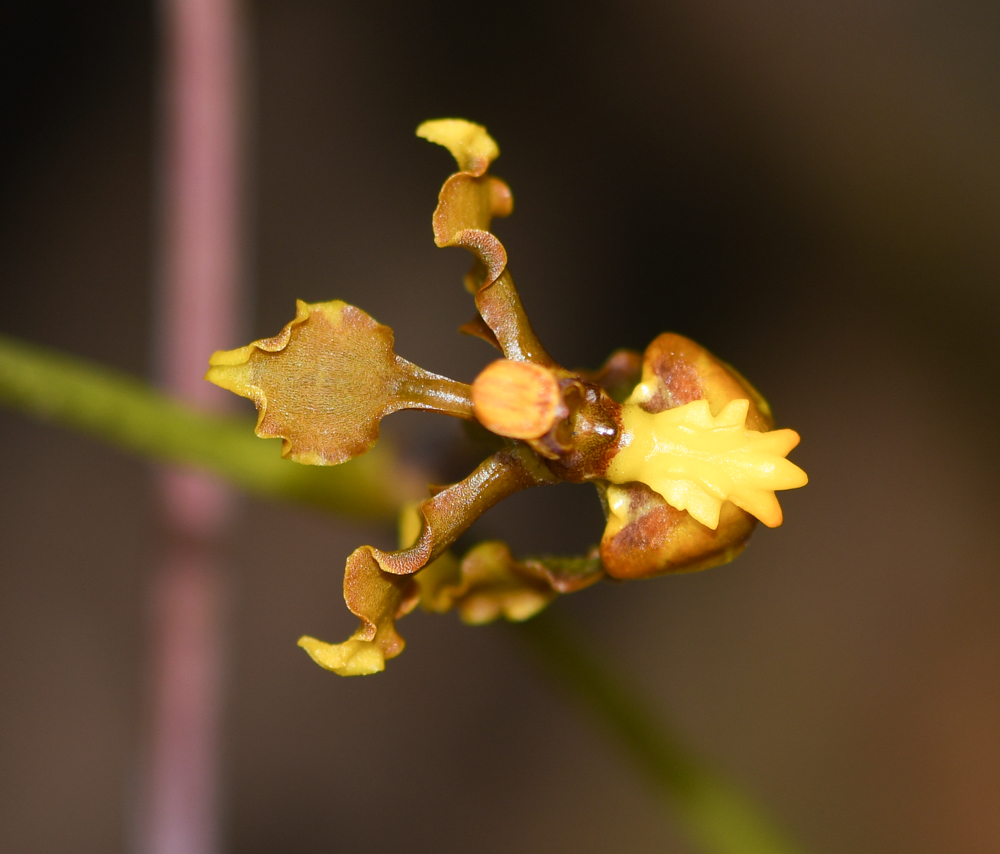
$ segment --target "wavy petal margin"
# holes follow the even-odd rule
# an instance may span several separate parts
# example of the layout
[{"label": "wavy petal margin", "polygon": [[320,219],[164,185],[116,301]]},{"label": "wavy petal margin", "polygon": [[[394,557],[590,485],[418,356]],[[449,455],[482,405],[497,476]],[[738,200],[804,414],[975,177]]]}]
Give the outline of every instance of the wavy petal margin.
[{"label": "wavy petal margin", "polygon": [[456,608],[463,622],[473,625],[485,624],[502,617],[510,621],[520,622],[534,616],[559,595],[583,589],[606,576],[596,551],[590,555],[572,558],[550,557],[515,559],[505,543],[496,540],[477,544],[459,562],[453,555],[447,554],[417,575],[416,580],[420,590],[420,606],[426,610],[440,614]]},{"label": "wavy petal margin", "polygon": [[299,643],[318,664],[341,675],[363,675],[384,669],[384,661],[399,654],[406,644],[395,628],[395,620],[412,610],[421,595],[413,576],[441,558],[458,537],[484,512],[501,500],[521,490],[554,481],[553,477],[524,445],[504,448],[490,457],[465,479],[439,492],[416,507],[416,522],[409,522],[401,533],[401,540],[412,544],[391,553],[368,545],[357,549],[348,558],[345,571],[344,594],[347,606],[361,621],[359,628],[348,640],[340,644],[328,644],[311,637],[303,637]]},{"label": "wavy petal margin", "polygon": [[393,330],[380,324],[363,311],[341,301],[307,304],[299,299],[295,318],[277,335],[231,351],[219,351],[212,355],[206,379],[253,401],[258,408],[257,436],[283,439],[282,456],[303,464],[334,465],[366,452],[378,439],[380,418],[404,408],[429,409],[469,419],[473,418],[468,386],[428,372],[393,354]]},{"label": "wavy petal margin", "polygon": [[304,464],[335,465],[367,451],[377,441],[379,420],[393,409],[393,392],[400,379],[400,364],[393,352],[393,330],[378,323],[361,310],[340,301],[308,304],[298,299],[296,316],[276,337],[261,339],[237,350],[215,352],[205,379],[253,401],[258,408],[257,436],[268,438],[279,437],[283,439],[282,456]]},{"label": "wavy petal margin", "polygon": [[[513,200],[508,184],[486,172],[491,161],[499,155],[499,149],[481,125],[457,119],[442,119],[423,123],[417,130],[418,136],[446,147],[455,157],[460,170],[449,177],[442,187],[433,217],[434,239],[438,247],[459,246],[468,249],[476,259],[472,269],[465,275],[465,287],[474,295],[480,315],[506,357],[516,361],[531,361],[547,365],[555,364],[541,344],[530,325],[507,267],[507,253],[501,242],[490,231],[492,218],[508,216],[513,210]],[[490,340],[481,330],[467,324],[466,329]]]},{"label": "wavy petal margin", "polygon": [[469,230],[488,232],[493,218],[508,216],[513,210],[513,200],[509,187],[500,179],[486,174],[489,165],[499,154],[499,149],[483,126],[459,119],[443,119],[424,122],[417,129],[417,136],[447,148],[455,158],[460,170],[446,180],[439,194],[439,202],[433,217],[435,243],[440,247],[466,244],[462,240],[462,233]]}]

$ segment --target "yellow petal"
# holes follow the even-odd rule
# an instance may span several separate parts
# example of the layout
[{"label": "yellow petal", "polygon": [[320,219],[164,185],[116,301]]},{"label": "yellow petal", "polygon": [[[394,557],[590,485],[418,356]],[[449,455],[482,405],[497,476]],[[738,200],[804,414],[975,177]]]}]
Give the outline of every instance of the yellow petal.
[{"label": "yellow petal", "polygon": [[356,639],[351,639],[339,644],[329,644],[308,636],[304,636],[298,640],[298,645],[304,649],[317,664],[342,676],[368,675],[385,670],[385,655],[378,643]]},{"label": "yellow petal", "polygon": [[441,119],[425,121],[419,126],[416,132],[418,136],[447,148],[455,158],[461,171],[477,175],[483,174],[490,163],[499,156],[499,148],[483,126],[461,119]]}]

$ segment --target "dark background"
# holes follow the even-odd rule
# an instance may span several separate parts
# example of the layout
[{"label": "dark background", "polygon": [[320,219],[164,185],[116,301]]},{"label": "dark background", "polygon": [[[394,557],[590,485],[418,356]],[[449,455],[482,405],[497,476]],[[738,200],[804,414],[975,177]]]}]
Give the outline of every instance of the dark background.
[{"label": "dark background", "polygon": [[[248,10],[248,271],[253,293],[246,339],[273,334],[294,314],[294,299],[347,299],[397,330],[397,352],[425,367],[468,382],[492,354],[480,343],[452,333],[473,311],[459,280],[468,258],[433,248],[429,222],[439,184],[452,168],[446,153],[412,136],[421,119],[455,114],[486,123],[504,151],[494,170],[513,186],[517,210],[497,228],[536,330],[565,365],[595,366],[616,346],[644,347],[661,330],[685,332],[739,367],[771,400],[779,421],[804,437],[793,458],[812,476],[808,489],[784,495],[785,527],[761,532],[736,564],[700,574],[593,588],[557,603],[702,754],[752,792],[815,853],[1000,851],[1000,579],[997,571],[998,275],[1000,271],[1000,11],[992,2],[736,2],[474,4],[261,0]],[[341,601],[341,564],[357,544],[391,544],[392,532],[269,503],[247,500],[226,548],[231,636],[225,720],[225,823],[233,854],[348,851],[687,852],[660,803],[581,711],[550,686],[510,630],[415,614],[400,624],[409,649],[379,677],[345,681],[317,669],[293,643],[302,632],[337,641],[354,626]],[[110,852],[128,850],[145,708],[148,584],[162,538],[149,465],[67,432],[0,411],[0,850]],[[0,329],[148,377],[154,307],[158,27],[155,7],[131,2],[38,2],[3,11],[0,51],[5,132],[0,139]],[[567,487],[521,496],[490,513],[477,530],[526,550],[579,550],[600,536],[600,511],[590,489]],[[383,426],[407,452],[440,461],[456,427],[440,417],[403,413]]]}]

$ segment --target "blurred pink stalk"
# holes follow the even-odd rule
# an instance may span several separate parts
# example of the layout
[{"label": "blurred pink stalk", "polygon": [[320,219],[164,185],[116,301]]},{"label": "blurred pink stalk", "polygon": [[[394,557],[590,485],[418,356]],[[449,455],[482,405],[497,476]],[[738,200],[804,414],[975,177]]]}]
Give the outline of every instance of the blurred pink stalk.
[{"label": "blurred pink stalk", "polygon": [[[219,410],[229,403],[225,395],[202,379],[211,351],[235,344],[239,281],[240,145],[239,0],[161,0],[163,109],[161,120],[161,288],[157,323],[159,372],[166,392],[204,409]],[[161,486],[166,542],[154,586],[151,676],[152,713],[137,845],[141,854],[212,854],[219,850],[219,763],[224,587],[219,544],[232,511],[233,498],[224,485],[196,473],[174,470],[163,472]]]}]

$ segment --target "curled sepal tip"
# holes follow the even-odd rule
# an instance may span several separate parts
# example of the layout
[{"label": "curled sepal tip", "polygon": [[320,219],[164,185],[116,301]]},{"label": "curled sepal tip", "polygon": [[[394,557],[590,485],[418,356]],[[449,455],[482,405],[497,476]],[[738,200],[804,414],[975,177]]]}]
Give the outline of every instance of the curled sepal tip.
[{"label": "curled sepal tip", "polygon": [[322,667],[343,676],[369,675],[385,670],[385,656],[381,647],[376,643],[353,638],[340,644],[329,644],[309,636],[304,636],[298,640],[298,645],[304,649],[314,661]]},{"label": "curled sepal tip", "polygon": [[487,236],[492,218],[510,215],[514,204],[508,185],[500,179],[486,174],[489,165],[499,154],[499,149],[483,126],[459,119],[444,119],[425,122],[417,129],[417,135],[447,148],[455,158],[459,171],[450,176],[442,187],[433,219],[435,241],[438,246],[466,246],[498,274],[506,264],[506,257],[498,241]]},{"label": "curled sepal tip", "polygon": [[439,119],[424,121],[416,131],[417,136],[447,148],[456,160],[460,170],[478,176],[485,172],[489,164],[499,156],[499,148],[483,126],[463,119]]},{"label": "curled sepal tip", "polygon": [[295,318],[275,337],[258,340],[244,347],[212,354],[206,379],[253,401],[258,408],[257,436],[283,438],[282,456],[304,464],[335,465],[367,451],[378,439],[380,418],[403,408],[433,409],[464,417],[472,410],[463,385],[426,372],[393,354],[393,332],[361,310],[338,300],[311,304],[298,300]]},{"label": "curled sepal tip", "polygon": [[395,629],[395,620],[411,611],[417,603],[419,592],[411,576],[395,575],[382,569],[375,555],[386,555],[366,545],[354,551],[348,559],[345,572],[344,591],[345,601],[351,611],[361,618],[361,624],[348,640],[338,644],[330,644],[308,636],[301,638],[298,643],[317,664],[340,675],[366,675],[382,671],[386,660],[396,656],[405,648],[405,642]]},{"label": "curled sepal tip", "polygon": [[[530,361],[546,364],[553,363],[530,326],[507,267],[507,254],[503,245],[490,230],[492,218],[509,216],[513,207],[511,191],[504,181],[487,173],[490,162],[498,156],[499,148],[481,125],[458,119],[444,119],[422,123],[417,132],[419,136],[446,147],[455,157],[459,170],[448,178],[442,186],[432,220],[435,242],[438,247],[460,246],[471,252],[475,259],[473,267],[465,276],[466,290],[475,295],[477,308],[489,332],[486,339],[498,345],[508,359]],[[470,327],[477,335],[481,330]]]}]

